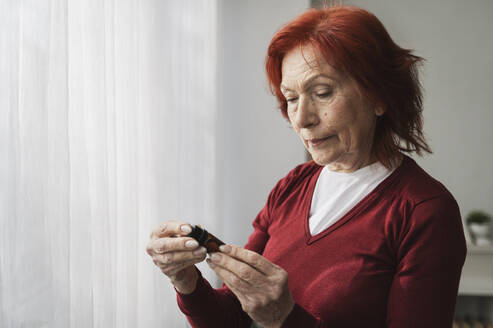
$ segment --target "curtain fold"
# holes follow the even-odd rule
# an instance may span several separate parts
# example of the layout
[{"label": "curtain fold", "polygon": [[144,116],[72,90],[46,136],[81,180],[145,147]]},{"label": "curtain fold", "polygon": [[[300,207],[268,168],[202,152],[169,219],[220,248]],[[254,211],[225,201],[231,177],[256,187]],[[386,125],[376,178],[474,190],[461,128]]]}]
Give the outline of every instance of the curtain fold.
[{"label": "curtain fold", "polygon": [[[165,219],[179,219],[208,226],[217,226],[215,171],[217,5],[215,0],[160,1],[156,0],[62,0],[28,1],[0,0],[0,327],[183,327],[186,321],[176,307],[175,294],[166,277],[155,267],[145,251],[151,229]],[[213,275],[201,266],[207,276],[214,282]]]}]

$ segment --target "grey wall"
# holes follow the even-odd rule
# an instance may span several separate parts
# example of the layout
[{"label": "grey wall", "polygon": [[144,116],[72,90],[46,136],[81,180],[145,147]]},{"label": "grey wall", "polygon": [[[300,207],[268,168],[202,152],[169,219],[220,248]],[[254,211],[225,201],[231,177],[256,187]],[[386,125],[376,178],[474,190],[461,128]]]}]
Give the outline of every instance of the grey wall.
[{"label": "grey wall", "polygon": [[352,0],[345,3],[361,6],[373,12],[384,24],[395,41],[403,47],[415,49],[417,54],[426,59],[422,75],[425,92],[424,113],[425,131],[434,154],[421,158],[414,156],[418,163],[433,176],[439,180],[451,191],[458,201],[463,218],[473,209],[482,209],[493,214],[493,176],[491,170],[493,159],[493,130],[490,126],[493,122],[493,106],[491,101],[493,93],[493,1],[487,0],[464,1],[460,0],[439,1],[435,0],[397,1],[387,0]]},{"label": "grey wall", "polygon": [[304,148],[293,130],[288,125],[277,109],[275,99],[268,91],[264,69],[264,59],[269,41],[279,27],[310,6],[307,0],[296,0],[242,1],[220,0],[219,5],[219,62],[218,75],[219,81],[217,137],[219,141],[217,145],[218,157],[218,213],[224,223],[219,233],[225,242],[243,245],[252,231],[251,224],[256,215],[264,205],[268,195],[275,183],[297,164],[304,162]]}]

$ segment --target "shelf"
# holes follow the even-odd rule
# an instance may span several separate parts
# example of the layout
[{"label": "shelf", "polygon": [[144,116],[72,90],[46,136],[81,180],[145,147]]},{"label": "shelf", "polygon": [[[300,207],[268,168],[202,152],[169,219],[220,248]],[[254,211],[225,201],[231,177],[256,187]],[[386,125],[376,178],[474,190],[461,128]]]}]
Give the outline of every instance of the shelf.
[{"label": "shelf", "polygon": [[467,255],[462,272],[459,288],[459,295],[476,296],[486,296],[493,297],[493,246],[486,246],[482,247],[471,245],[467,245]]},{"label": "shelf", "polygon": [[470,254],[493,254],[493,246],[481,246],[467,245],[467,253]]},{"label": "shelf", "polygon": [[493,279],[482,278],[482,279],[478,278],[470,279],[461,279],[459,287],[459,295],[476,296],[493,296]]}]

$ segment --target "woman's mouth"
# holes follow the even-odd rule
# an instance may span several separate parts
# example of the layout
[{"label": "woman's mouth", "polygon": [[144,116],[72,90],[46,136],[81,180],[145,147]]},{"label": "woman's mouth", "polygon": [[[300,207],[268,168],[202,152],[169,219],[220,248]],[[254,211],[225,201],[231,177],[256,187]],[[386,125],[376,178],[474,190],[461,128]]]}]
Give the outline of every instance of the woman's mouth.
[{"label": "woman's mouth", "polygon": [[308,144],[312,147],[316,147],[320,145],[332,137],[333,136],[329,136],[324,138],[318,139],[312,139],[308,140]]}]

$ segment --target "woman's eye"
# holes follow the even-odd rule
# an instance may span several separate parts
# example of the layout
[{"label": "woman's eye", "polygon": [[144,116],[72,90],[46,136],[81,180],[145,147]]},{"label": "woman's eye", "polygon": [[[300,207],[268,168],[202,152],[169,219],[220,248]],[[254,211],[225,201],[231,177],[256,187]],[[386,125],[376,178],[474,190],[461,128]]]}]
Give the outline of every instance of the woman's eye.
[{"label": "woman's eye", "polygon": [[319,98],[324,99],[328,98],[332,95],[332,91],[330,90],[326,90],[328,91],[322,91],[316,92],[316,96]]},{"label": "woman's eye", "polygon": [[297,102],[295,101],[299,98],[295,97],[287,97],[286,99],[287,103],[292,103]]}]

